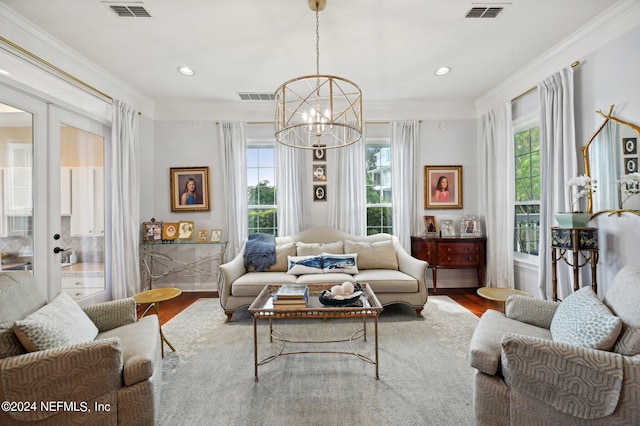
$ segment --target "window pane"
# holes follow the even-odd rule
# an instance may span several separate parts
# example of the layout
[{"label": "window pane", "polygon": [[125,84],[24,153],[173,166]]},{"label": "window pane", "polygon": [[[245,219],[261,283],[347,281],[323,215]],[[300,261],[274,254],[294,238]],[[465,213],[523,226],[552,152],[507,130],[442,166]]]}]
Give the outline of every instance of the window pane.
[{"label": "window pane", "polygon": [[514,246],[515,251],[533,255],[538,255],[539,243],[540,213],[540,205],[527,204],[529,205],[516,205],[515,208],[516,213],[515,217]]},{"label": "window pane", "polygon": [[276,201],[275,172],[275,145],[268,145],[254,146],[247,148],[247,180],[248,185],[247,189],[248,217],[248,230],[249,234],[260,232],[277,235],[277,210]]},{"label": "window pane", "polygon": [[538,256],[540,223],[539,215],[540,209],[540,151],[539,130],[537,126],[521,131],[514,135],[514,142],[515,156],[514,160],[515,174],[515,196],[516,204],[514,208],[515,217],[514,238],[514,250],[518,252]]},{"label": "window pane", "polygon": [[391,214],[392,210],[391,203],[392,199],[391,182],[392,184],[391,154],[390,141],[388,137],[377,137],[375,141],[366,141],[365,155],[366,181],[367,234],[370,235],[382,232],[392,232]]}]

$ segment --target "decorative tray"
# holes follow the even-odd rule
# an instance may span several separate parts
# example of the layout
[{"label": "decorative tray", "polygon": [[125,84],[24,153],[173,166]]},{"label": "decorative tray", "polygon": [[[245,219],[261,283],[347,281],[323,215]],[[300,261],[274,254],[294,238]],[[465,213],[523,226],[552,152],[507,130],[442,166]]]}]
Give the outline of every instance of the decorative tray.
[{"label": "decorative tray", "polygon": [[319,296],[319,300],[323,305],[330,306],[362,306],[362,302],[360,301],[360,297],[363,293],[363,290],[359,283],[354,283],[354,292],[347,297],[341,296],[336,296],[332,294],[330,290],[323,290]]}]

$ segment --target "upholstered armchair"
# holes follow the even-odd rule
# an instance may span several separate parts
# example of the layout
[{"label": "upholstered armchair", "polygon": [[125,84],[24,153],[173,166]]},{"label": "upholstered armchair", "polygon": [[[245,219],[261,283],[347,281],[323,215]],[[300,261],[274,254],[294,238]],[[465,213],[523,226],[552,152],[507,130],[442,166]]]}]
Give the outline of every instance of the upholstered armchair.
[{"label": "upholstered armchair", "polygon": [[0,273],[0,402],[4,403],[0,412],[0,425],[45,424],[121,424],[154,425],[156,416],[162,373],[162,362],[157,316],[149,316],[136,321],[135,301],[131,298],[103,303],[83,309],[68,296],[62,293],[48,304],[40,293],[30,272]]},{"label": "upholstered armchair", "polygon": [[572,294],[559,303],[512,295],[507,301],[505,314],[490,310],[481,317],[470,344],[470,363],[475,369],[474,404],[476,425],[519,425],[542,424],[567,425],[621,425],[640,424],[640,267],[625,267],[617,274],[601,303],[590,288],[584,288]]}]

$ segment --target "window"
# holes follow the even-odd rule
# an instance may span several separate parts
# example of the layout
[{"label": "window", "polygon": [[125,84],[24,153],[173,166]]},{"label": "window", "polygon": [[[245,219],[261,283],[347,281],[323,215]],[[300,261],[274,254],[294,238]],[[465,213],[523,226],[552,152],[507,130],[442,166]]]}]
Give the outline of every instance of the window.
[{"label": "window", "polygon": [[367,235],[371,235],[381,233],[393,233],[392,212],[391,181],[392,177],[391,164],[391,150],[389,137],[382,137],[384,138],[367,139],[365,147],[366,168],[366,225]]},{"label": "window", "polygon": [[277,210],[276,199],[275,168],[275,146],[272,142],[271,144],[251,145],[247,148],[247,181],[248,189],[247,193],[248,211],[248,233],[266,233],[277,236]]},{"label": "window", "polygon": [[515,209],[514,250],[520,253],[538,256],[540,228],[540,132],[537,121],[533,125],[530,121],[527,126],[516,128],[514,140],[515,146],[514,152],[515,160]]}]

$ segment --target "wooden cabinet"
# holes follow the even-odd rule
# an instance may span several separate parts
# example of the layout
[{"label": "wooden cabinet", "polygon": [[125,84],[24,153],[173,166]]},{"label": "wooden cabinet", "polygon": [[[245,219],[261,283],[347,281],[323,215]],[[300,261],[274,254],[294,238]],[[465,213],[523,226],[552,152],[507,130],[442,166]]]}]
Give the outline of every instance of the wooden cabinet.
[{"label": "wooden cabinet", "polygon": [[75,300],[79,300],[98,293],[105,289],[104,278],[104,273],[94,273],[88,274],[84,273],[63,273],[61,277],[61,284],[62,290],[69,295]]},{"label": "wooden cabinet", "polygon": [[434,293],[437,289],[437,269],[476,269],[478,278],[478,287],[484,286],[484,275],[486,263],[486,237],[468,238],[440,237],[411,237],[411,252],[412,256],[428,262],[432,272]]},{"label": "wooden cabinet", "polygon": [[71,175],[71,236],[104,236],[104,181],[103,168],[95,167],[96,168],[73,167]]}]

